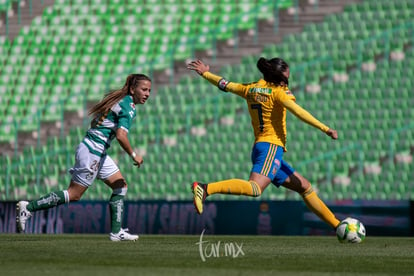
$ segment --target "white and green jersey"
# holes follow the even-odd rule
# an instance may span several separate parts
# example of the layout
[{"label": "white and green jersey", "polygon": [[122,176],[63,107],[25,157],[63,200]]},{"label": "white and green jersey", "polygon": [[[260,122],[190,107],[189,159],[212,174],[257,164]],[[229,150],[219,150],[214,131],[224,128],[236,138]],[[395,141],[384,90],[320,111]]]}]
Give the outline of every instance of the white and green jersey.
[{"label": "white and green jersey", "polygon": [[[115,138],[117,129],[121,128],[128,132],[131,125],[132,120],[136,117],[136,112],[135,105],[133,102],[132,98],[129,94],[121,100],[112,107],[107,115],[104,119],[101,124],[92,123],[90,128],[87,132],[85,137],[82,142],[87,146],[90,152],[96,155],[101,156],[109,148],[112,141]],[[96,122],[100,119],[101,115],[95,118],[94,121]]]}]

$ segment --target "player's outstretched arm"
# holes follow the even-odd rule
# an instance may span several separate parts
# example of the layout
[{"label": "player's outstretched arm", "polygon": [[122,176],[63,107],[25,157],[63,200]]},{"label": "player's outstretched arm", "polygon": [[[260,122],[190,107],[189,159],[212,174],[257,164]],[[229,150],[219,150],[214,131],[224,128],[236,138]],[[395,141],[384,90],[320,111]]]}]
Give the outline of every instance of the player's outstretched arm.
[{"label": "player's outstretched arm", "polygon": [[[209,73],[210,66],[204,63],[200,60],[196,60],[191,62],[187,65],[187,68],[196,72],[212,84],[216,86],[219,86],[220,80],[224,79],[223,78],[210,72]],[[224,89],[227,86],[228,82],[226,81],[224,88],[223,88],[218,87],[224,91]]]},{"label": "player's outstretched arm", "polygon": [[297,104],[292,100],[287,100],[283,102],[282,103],[284,107],[285,107],[292,113],[297,117],[306,123],[314,127],[319,129],[324,132],[333,139],[338,139],[338,135],[336,130],[330,128],[321,122],[312,115],[307,111]]},{"label": "player's outstretched arm", "polygon": [[206,64],[200,60],[196,60],[191,62],[187,66],[187,68],[196,72],[201,76],[212,84],[216,86],[221,90],[225,92],[231,92],[240,96],[245,97],[245,90],[246,86],[239,83],[231,82],[220,76],[210,72],[210,67]]}]

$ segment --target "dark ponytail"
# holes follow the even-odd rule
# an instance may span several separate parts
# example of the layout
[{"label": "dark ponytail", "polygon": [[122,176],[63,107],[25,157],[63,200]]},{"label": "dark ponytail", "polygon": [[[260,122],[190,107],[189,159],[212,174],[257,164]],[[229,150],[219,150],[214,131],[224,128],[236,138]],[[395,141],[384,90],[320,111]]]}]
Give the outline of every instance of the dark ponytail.
[{"label": "dark ponytail", "polygon": [[284,75],[284,71],[285,73],[289,67],[287,63],[282,59],[278,58],[274,58],[269,60],[261,56],[257,62],[257,67],[262,74],[265,81],[275,83],[273,84],[280,85],[282,81],[286,85],[288,85],[288,78]]}]

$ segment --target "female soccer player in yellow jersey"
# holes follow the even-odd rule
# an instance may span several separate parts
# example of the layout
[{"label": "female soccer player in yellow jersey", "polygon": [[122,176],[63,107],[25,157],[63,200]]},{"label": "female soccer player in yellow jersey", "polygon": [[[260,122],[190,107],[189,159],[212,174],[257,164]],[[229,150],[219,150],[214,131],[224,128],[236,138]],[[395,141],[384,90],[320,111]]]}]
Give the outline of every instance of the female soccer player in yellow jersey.
[{"label": "female soccer player in yellow jersey", "polygon": [[286,109],[305,122],[319,129],[333,139],[338,139],[337,131],[328,127],[315,118],[311,114],[295,103],[295,97],[288,88],[289,66],[285,61],[279,58],[266,59],[262,57],[257,61],[257,66],[264,78],[249,84],[243,84],[231,82],[222,77],[209,72],[210,66],[199,60],[193,61],[188,64],[187,68],[196,72],[224,92],[231,92],[245,99],[247,103],[255,138],[254,145],[252,149],[252,160],[253,166],[248,180],[236,179],[231,179],[205,184],[194,182],[192,186],[196,211],[200,214],[203,212],[203,204],[207,196],[215,193],[241,195],[258,197],[271,182],[278,187],[283,186],[299,193],[310,210],[334,229],[340,222],[321,200],[313,189],[309,181],[292,168],[283,158],[286,141]]}]

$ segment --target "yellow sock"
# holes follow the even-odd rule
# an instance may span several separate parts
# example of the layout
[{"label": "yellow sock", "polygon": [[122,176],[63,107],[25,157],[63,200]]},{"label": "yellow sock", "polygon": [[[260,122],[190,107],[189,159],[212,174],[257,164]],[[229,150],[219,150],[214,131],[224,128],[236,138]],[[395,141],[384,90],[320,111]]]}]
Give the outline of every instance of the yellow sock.
[{"label": "yellow sock", "polygon": [[261,195],[261,189],[258,184],[254,181],[248,181],[240,179],[228,179],[230,180],[225,180],[217,182],[209,183],[207,186],[207,194],[211,195],[217,193],[225,194],[242,195],[257,197]]},{"label": "yellow sock", "polygon": [[330,210],[318,196],[311,186],[310,188],[305,191],[305,192],[301,194],[305,203],[311,211],[333,228],[336,228],[337,226],[340,222]]}]

